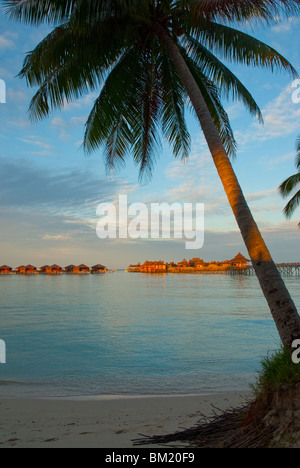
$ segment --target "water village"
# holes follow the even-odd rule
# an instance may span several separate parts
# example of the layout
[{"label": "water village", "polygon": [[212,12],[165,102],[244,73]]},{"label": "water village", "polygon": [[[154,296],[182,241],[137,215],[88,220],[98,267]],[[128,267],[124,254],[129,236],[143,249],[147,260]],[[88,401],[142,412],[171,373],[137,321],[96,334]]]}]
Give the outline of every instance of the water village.
[{"label": "water village", "polygon": [[185,259],[178,263],[172,262],[166,263],[163,261],[146,261],[144,264],[130,265],[128,269],[129,272],[150,273],[180,273],[207,272],[225,271],[234,268],[244,269],[251,266],[251,261],[243,256],[240,252],[231,260],[206,262],[199,258],[194,258],[188,261]]},{"label": "water village", "polygon": [[39,268],[32,265],[28,265],[26,266],[22,265],[14,269],[10,266],[4,265],[0,267],[0,275],[11,275],[15,274],[24,275],[37,275],[39,274],[48,275],[77,274],[99,274],[103,273],[108,272],[107,267],[100,264],[95,265],[90,268],[89,266],[82,264],[78,266],[70,265],[64,268],[55,264],[51,266],[45,265]]},{"label": "water village", "polygon": [[[248,259],[239,252],[234,258],[230,260],[206,262],[199,258],[194,258],[188,261],[185,259],[178,263],[172,262],[166,263],[163,261],[147,261],[143,264],[130,265],[127,272],[148,273],[214,273],[212,274],[220,273],[252,275],[255,273],[251,260]],[[280,273],[285,276],[300,276],[300,262],[296,263],[282,263],[276,265]]]}]

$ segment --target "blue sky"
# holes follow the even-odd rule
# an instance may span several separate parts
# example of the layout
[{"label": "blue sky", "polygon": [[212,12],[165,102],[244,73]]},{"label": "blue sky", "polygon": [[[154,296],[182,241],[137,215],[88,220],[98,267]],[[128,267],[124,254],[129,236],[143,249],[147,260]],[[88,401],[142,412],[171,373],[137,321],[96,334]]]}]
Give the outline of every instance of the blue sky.
[{"label": "blue sky", "polygon": [[[240,251],[247,254],[198,124],[191,116],[187,115],[192,138],[191,157],[184,163],[174,159],[169,148],[165,145],[155,167],[152,180],[144,185],[139,185],[138,170],[130,160],[118,173],[107,176],[100,151],[86,158],[81,147],[85,120],[98,93],[92,92],[70,104],[41,123],[30,123],[27,111],[34,90],[27,88],[25,82],[16,77],[21,68],[26,52],[32,50],[48,31],[47,27],[34,28],[9,21],[0,11],[0,79],[5,80],[7,88],[7,103],[0,105],[0,165],[0,264],[18,265],[31,263],[37,265],[57,263],[62,265],[83,263],[90,264],[101,263],[113,268],[124,268],[130,264],[149,259],[179,260],[196,256],[207,260],[231,258]],[[239,102],[225,102],[239,147],[237,158],[233,164],[251,209],[276,262],[300,260],[299,243],[299,210],[289,222],[281,213],[285,203],[278,191],[279,184],[295,171],[296,139],[300,132],[300,104],[292,103],[292,78],[286,73],[238,67],[233,64],[232,69],[252,93],[263,112],[265,122],[264,127],[256,122]],[[148,205],[152,202],[205,203],[205,243],[201,250],[185,251],[185,240],[172,239],[167,240],[97,239],[96,232],[97,217],[96,208],[100,202],[117,202],[119,194],[127,194],[130,202],[142,202]],[[252,33],[288,58],[300,74],[299,38],[299,18],[290,18],[268,29],[256,28]]]}]

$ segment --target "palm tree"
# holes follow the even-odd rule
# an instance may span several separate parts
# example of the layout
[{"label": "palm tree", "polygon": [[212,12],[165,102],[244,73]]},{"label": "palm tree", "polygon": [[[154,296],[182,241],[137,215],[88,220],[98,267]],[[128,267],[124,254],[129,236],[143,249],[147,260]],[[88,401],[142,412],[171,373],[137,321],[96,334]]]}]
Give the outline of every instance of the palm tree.
[{"label": "palm tree", "polygon": [[270,23],[280,13],[299,14],[300,0],[6,0],[4,3],[11,18],[35,25],[45,22],[56,25],[52,32],[27,56],[20,77],[26,78],[28,85],[40,87],[31,102],[30,111],[32,119],[43,119],[55,108],[62,108],[65,102],[79,97],[89,90],[101,89],[86,124],[84,146],[87,153],[103,146],[108,167],[114,167],[125,162],[126,156],[131,153],[143,176],[150,175],[160,142],[159,128],[172,146],[176,157],[187,157],[190,147],[190,136],[185,122],[184,109],[186,102],[190,103],[200,123],[214,162],[259,280],[284,345],[289,346],[300,336],[300,319],[294,303],[276,267],[248,206],[229,159],[237,150],[228,117],[221,104],[221,97],[230,95],[243,102],[252,115],[262,118],[259,108],[250,93],[225,64],[224,60],[273,70],[282,68],[295,76],[296,72],[287,60],[269,46],[231,26],[239,22],[259,21]]},{"label": "palm tree", "polygon": [[[297,147],[296,168],[299,169],[297,173],[291,176],[282,183],[279,188],[281,193],[283,197],[289,196],[300,183],[300,136],[298,139]],[[298,190],[293,196],[284,208],[284,212],[287,218],[290,219],[296,209],[300,204],[300,190]],[[299,225],[300,228],[300,222]]]}]

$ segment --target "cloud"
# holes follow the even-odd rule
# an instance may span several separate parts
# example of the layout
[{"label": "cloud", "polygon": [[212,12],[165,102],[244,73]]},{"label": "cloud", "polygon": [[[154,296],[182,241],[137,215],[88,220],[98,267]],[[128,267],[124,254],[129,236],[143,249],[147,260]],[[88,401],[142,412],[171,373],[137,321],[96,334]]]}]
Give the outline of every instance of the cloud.
[{"label": "cloud", "polygon": [[3,51],[9,50],[15,47],[15,44],[13,40],[12,41],[12,36],[15,37],[15,36],[10,33],[5,33],[0,35],[0,50]]},{"label": "cloud", "polygon": [[286,19],[279,21],[278,24],[277,24],[271,28],[272,32],[274,32],[280,34],[288,32],[290,32],[292,29],[293,28],[299,24],[299,18],[295,17],[290,17]]},{"label": "cloud", "polygon": [[28,144],[37,146],[46,150],[52,150],[53,148],[54,147],[50,144],[41,140],[41,139],[35,136],[31,136],[33,137],[23,138],[18,138],[18,140]]},{"label": "cloud", "polygon": [[24,159],[12,160],[8,160],[2,157],[0,160],[0,198],[2,207],[37,210],[43,211],[47,209],[51,212],[61,213],[67,212],[76,217],[89,213],[95,214],[95,206],[102,201],[116,197],[116,193],[126,189],[126,183],[123,181],[116,181],[105,179],[99,179],[89,171],[77,169],[59,171],[46,169],[37,165],[33,165]]},{"label": "cloud", "polygon": [[42,237],[43,240],[52,240],[57,241],[70,239],[71,237],[72,236],[66,235],[61,235],[63,234],[55,235],[51,235],[47,234]]},{"label": "cloud", "polygon": [[300,110],[300,105],[292,102],[292,94],[295,90],[290,84],[272,101],[268,104],[267,104],[263,110],[264,126],[256,122],[252,123],[247,131],[236,131],[235,133],[239,146],[244,146],[253,141],[260,142],[264,142],[276,138],[285,137],[299,130]]},{"label": "cloud", "polygon": [[[51,120],[51,125],[53,129],[59,133],[59,139],[63,141],[69,141],[73,138],[72,133],[73,132],[75,128],[79,126],[83,128],[87,118],[86,116],[79,116],[73,117],[69,119],[59,116],[55,117]],[[78,134],[76,136],[78,139]]]}]

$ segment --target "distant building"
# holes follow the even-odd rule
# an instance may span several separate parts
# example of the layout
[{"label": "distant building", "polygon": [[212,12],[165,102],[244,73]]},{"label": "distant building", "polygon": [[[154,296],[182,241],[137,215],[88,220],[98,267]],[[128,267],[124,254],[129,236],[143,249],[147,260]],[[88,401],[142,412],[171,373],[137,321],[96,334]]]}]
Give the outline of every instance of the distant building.
[{"label": "distant building", "polygon": [[91,272],[93,274],[102,273],[107,271],[107,267],[104,266],[100,264],[98,264],[93,266],[92,265]]},{"label": "distant building", "polygon": [[63,272],[63,268],[60,266],[55,264],[51,266],[50,266],[46,272],[47,274],[51,274],[55,275],[62,274]]},{"label": "distant building", "polygon": [[189,264],[186,259],[184,259],[180,262],[178,262],[178,267],[181,268],[186,268],[190,265]]},{"label": "distant building", "polygon": [[50,267],[49,265],[45,265],[41,267],[40,266],[39,273],[42,274],[46,274],[46,272]]},{"label": "distant building", "polygon": [[250,262],[252,261],[246,258],[240,253],[239,253],[231,260],[229,260],[229,262],[231,265],[231,266],[243,268],[248,267]]},{"label": "distant building", "polygon": [[26,272],[26,267],[23,265],[20,266],[16,268],[16,273],[19,274],[25,274]]},{"label": "distant building", "polygon": [[12,272],[12,268],[6,265],[4,265],[0,267],[0,274],[11,274]]},{"label": "distant building", "polygon": [[37,272],[37,268],[35,266],[31,265],[27,265],[27,266],[22,265],[16,268],[16,273],[19,274],[36,274]]},{"label": "distant building", "polygon": [[87,266],[83,264],[82,264],[78,266],[75,266],[73,272],[76,273],[88,273],[90,272],[90,268]]},{"label": "distant building", "polygon": [[55,275],[64,273],[62,267],[59,266],[55,264],[51,266],[47,265],[42,266],[39,270],[40,274]]},{"label": "distant building", "polygon": [[144,264],[139,267],[139,271],[142,272],[153,273],[157,273],[166,272],[167,267],[165,263],[162,261],[146,261]]},{"label": "distant building", "polygon": [[70,266],[66,266],[64,270],[66,274],[67,273],[69,274],[74,273],[74,271],[75,265],[68,265]]}]

